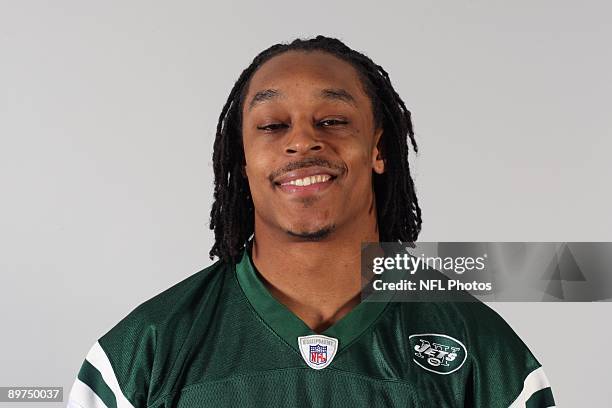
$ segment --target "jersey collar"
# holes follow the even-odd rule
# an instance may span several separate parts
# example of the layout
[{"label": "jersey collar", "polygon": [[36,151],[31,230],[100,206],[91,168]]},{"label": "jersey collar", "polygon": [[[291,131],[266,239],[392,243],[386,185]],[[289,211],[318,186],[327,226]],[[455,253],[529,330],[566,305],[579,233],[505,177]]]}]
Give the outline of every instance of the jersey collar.
[{"label": "jersey collar", "polygon": [[[318,334],[313,331],[299,318],[285,306],[273,297],[263,283],[253,265],[248,251],[244,249],[240,262],[236,266],[236,277],[243,292],[251,305],[259,317],[278,335],[290,346],[299,353],[297,337]],[[368,302],[362,301],[340,320],[320,334],[338,339],[339,345],[338,354],[345,350],[374,324],[381,315],[389,303],[388,299],[384,301]]]}]

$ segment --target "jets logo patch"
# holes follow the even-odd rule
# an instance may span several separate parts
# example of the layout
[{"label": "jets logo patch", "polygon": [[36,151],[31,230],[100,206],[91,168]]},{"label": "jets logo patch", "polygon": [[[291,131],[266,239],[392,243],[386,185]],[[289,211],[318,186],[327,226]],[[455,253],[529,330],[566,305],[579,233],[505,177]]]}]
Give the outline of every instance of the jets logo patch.
[{"label": "jets logo patch", "polygon": [[413,360],[420,367],[428,371],[443,375],[450,374],[460,369],[467,359],[467,350],[464,344],[458,340],[450,336],[442,334],[415,334],[408,337],[412,352]]},{"label": "jets logo patch", "polygon": [[334,338],[322,335],[311,335],[307,336],[298,337],[298,343],[300,352],[304,360],[308,366],[314,369],[322,369],[328,366],[332,361],[338,349],[338,340]]}]

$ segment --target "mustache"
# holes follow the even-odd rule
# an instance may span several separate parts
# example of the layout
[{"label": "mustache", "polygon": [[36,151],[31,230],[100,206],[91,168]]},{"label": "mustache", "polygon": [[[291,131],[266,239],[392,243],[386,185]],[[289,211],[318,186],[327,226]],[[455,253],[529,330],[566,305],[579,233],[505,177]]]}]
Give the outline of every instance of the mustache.
[{"label": "mustache", "polygon": [[299,161],[291,162],[287,164],[281,168],[274,171],[269,175],[269,179],[272,183],[272,181],[285,173],[299,169],[317,166],[327,168],[331,170],[334,170],[342,174],[346,171],[346,166],[341,163],[334,163],[328,160],[322,158],[314,157],[312,158],[308,158]]}]

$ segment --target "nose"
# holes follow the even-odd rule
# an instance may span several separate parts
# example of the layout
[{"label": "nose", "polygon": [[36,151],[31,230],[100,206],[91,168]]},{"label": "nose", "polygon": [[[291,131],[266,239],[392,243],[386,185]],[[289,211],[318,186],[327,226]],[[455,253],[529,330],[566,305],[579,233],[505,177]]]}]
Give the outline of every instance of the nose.
[{"label": "nose", "polygon": [[321,151],[324,149],[324,144],[317,135],[317,132],[313,125],[309,123],[301,122],[303,123],[294,123],[291,127],[287,135],[287,139],[284,150],[286,154],[294,155],[298,155]]}]

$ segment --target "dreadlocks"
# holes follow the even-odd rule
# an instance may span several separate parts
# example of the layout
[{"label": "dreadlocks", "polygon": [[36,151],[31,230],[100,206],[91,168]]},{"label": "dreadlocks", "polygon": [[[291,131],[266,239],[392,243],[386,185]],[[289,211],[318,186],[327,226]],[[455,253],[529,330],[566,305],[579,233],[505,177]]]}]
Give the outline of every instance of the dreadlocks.
[{"label": "dreadlocks", "polygon": [[235,263],[240,252],[254,231],[254,208],[247,180],[242,173],[245,160],[242,139],[242,108],[250,79],[259,67],[273,57],[288,51],[324,51],[351,64],[358,72],[366,93],[372,102],[375,126],[384,130],[378,145],[385,163],[385,172],[379,175],[373,172],[373,185],[376,202],[380,241],[395,242],[416,242],[422,224],[421,213],[408,163],[409,148],[407,142],[407,135],[414,150],[418,151],[411,119],[411,114],[393,87],[386,71],[366,56],[351,49],[338,39],[321,36],[307,40],[297,39],[288,44],[276,44],[260,53],[242,73],[232,89],[219,117],[214,145],[213,162],[215,180],[214,201],[211,212],[210,228],[214,230],[215,242],[209,254],[211,259],[216,256],[223,260]]}]

